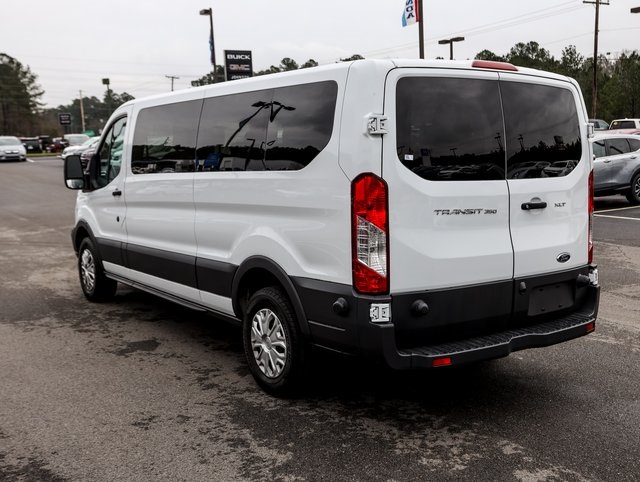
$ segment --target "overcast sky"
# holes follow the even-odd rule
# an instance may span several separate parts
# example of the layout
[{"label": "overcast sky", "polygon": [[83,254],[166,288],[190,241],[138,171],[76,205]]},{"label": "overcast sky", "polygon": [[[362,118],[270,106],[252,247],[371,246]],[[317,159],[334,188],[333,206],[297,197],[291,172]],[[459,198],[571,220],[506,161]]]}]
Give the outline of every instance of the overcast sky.
[{"label": "overcast sky", "polygon": [[[43,100],[50,107],[67,104],[82,91],[85,96],[104,96],[103,78],[108,77],[115,92],[127,92],[136,97],[168,91],[171,84],[166,75],[178,76],[175,89],[189,88],[191,81],[211,70],[208,43],[209,17],[199,16],[199,9],[213,7],[217,61],[222,63],[224,49],[252,50],[255,71],[278,64],[283,57],[291,57],[300,64],[311,58],[324,65],[356,53],[368,58],[418,57],[418,26],[402,27],[401,20],[405,0],[47,0],[1,0],[0,50],[31,68],[45,92]],[[517,0],[424,0],[426,58],[449,57],[448,45],[437,45],[437,40],[461,35],[467,39],[454,45],[456,59],[472,58],[485,48],[502,55],[518,42],[536,41],[558,58],[565,46],[573,44],[584,57],[593,55],[594,6],[583,4],[582,0],[539,0],[532,2]],[[640,6],[640,0],[610,0],[611,5],[601,7],[599,52],[615,57],[622,51],[640,50],[640,14],[630,14],[630,8]]]}]

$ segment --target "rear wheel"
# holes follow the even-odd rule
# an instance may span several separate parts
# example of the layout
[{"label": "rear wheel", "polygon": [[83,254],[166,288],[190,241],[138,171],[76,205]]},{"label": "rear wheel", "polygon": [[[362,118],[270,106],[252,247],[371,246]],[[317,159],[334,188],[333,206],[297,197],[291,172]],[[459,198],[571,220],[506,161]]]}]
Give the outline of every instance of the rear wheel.
[{"label": "rear wheel", "polygon": [[85,238],[80,245],[78,257],[78,268],[81,287],[86,298],[91,301],[96,302],[108,301],[114,297],[117,287],[117,282],[106,277],[99,257],[96,249],[91,239]]},{"label": "rear wheel", "polygon": [[634,204],[640,204],[640,172],[633,177],[631,182],[630,189],[627,195],[627,199]]},{"label": "rear wheel", "polygon": [[299,385],[306,365],[305,348],[300,336],[296,318],[292,307],[286,295],[278,287],[267,287],[257,291],[250,297],[243,324],[243,338],[244,348],[250,370],[258,384],[267,392],[279,396],[291,394]]}]

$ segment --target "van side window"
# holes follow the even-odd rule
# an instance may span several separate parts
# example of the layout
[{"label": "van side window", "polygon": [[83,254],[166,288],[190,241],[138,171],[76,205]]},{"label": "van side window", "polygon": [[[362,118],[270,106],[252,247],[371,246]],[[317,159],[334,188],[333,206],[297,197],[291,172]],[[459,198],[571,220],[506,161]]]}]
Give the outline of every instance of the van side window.
[{"label": "van side window", "polygon": [[307,166],[329,142],[333,128],[337,95],[337,85],[333,80],[205,99],[198,135],[197,171],[230,171],[297,170]]},{"label": "van side window", "polygon": [[139,112],[133,142],[131,169],[134,174],[168,173],[181,172],[194,172],[194,166],[197,126],[202,104],[201,100],[197,100],[157,106],[143,109]]},{"label": "van side window", "polygon": [[264,170],[264,156],[267,126],[273,94],[272,89],[217,97],[205,99],[198,134],[197,171],[231,171]]},{"label": "van side window", "polygon": [[124,137],[126,125],[126,116],[115,121],[111,126],[105,136],[99,151],[99,170],[95,175],[93,181],[96,188],[100,188],[106,186],[119,174],[122,161],[123,147]]},{"label": "van side window", "polygon": [[333,81],[315,83],[284,87],[275,89],[272,105],[270,109],[269,125],[267,133],[267,146],[265,162],[266,168],[270,170],[298,170],[309,164],[328,143],[332,134],[337,94],[337,84]]},{"label": "van side window", "polygon": [[503,103],[506,133],[507,179],[526,178],[539,178],[551,176],[564,176],[570,173],[581,159],[582,151],[578,118],[573,95],[569,90],[563,88],[517,82],[502,81],[500,84]]},{"label": "van side window", "polygon": [[505,173],[503,127],[498,82],[489,80],[416,77],[406,77],[398,81],[396,93],[397,154],[403,165],[422,178],[434,181],[504,179]]}]

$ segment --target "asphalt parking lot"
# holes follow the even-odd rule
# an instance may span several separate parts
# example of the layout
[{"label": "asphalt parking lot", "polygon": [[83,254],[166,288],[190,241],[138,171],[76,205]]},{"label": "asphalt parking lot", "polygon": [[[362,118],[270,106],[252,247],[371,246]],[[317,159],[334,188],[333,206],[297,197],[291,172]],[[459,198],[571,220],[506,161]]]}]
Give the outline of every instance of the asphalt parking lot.
[{"label": "asphalt parking lot", "polygon": [[254,383],[243,358],[239,328],[129,288],[121,288],[114,303],[88,304],[80,291],[70,239],[75,193],[63,187],[61,160],[40,157],[33,162],[0,164],[0,481],[146,481],[150,480],[299,481],[463,481],[492,480],[539,481],[640,481],[640,207],[631,207],[621,195],[597,199],[594,223],[595,255],[602,287],[599,317],[595,333],[561,345],[517,352],[506,358],[449,371],[398,373],[340,358],[318,357],[307,389],[298,399],[284,400],[268,397]]}]

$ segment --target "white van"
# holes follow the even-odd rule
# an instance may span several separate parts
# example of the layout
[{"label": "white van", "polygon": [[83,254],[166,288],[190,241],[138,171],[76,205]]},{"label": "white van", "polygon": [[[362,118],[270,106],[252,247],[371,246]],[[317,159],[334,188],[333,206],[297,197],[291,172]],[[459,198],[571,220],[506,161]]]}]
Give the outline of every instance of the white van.
[{"label": "white van", "polygon": [[[120,107],[111,117],[87,172],[82,171],[79,159],[71,156],[65,163],[66,185],[78,192],[73,235],[82,288],[89,301],[104,301],[114,296],[117,281],[242,324],[245,351],[252,374],[265,391],[285,392],[299,383],[311,346],[356,355],[376,355],[396,369],[441,367],[508,355],[513,350],[550,345],[594,331],[599,297],[597,270],[592,264],[591,224],[593,208],[592,156],[588,139],[592,132],[578,85],[569,78],[503,63],[480,61],[363,60],[213,85],[132,101]],[[566,167],[548,174],[548,167],[562,162]]]}]

